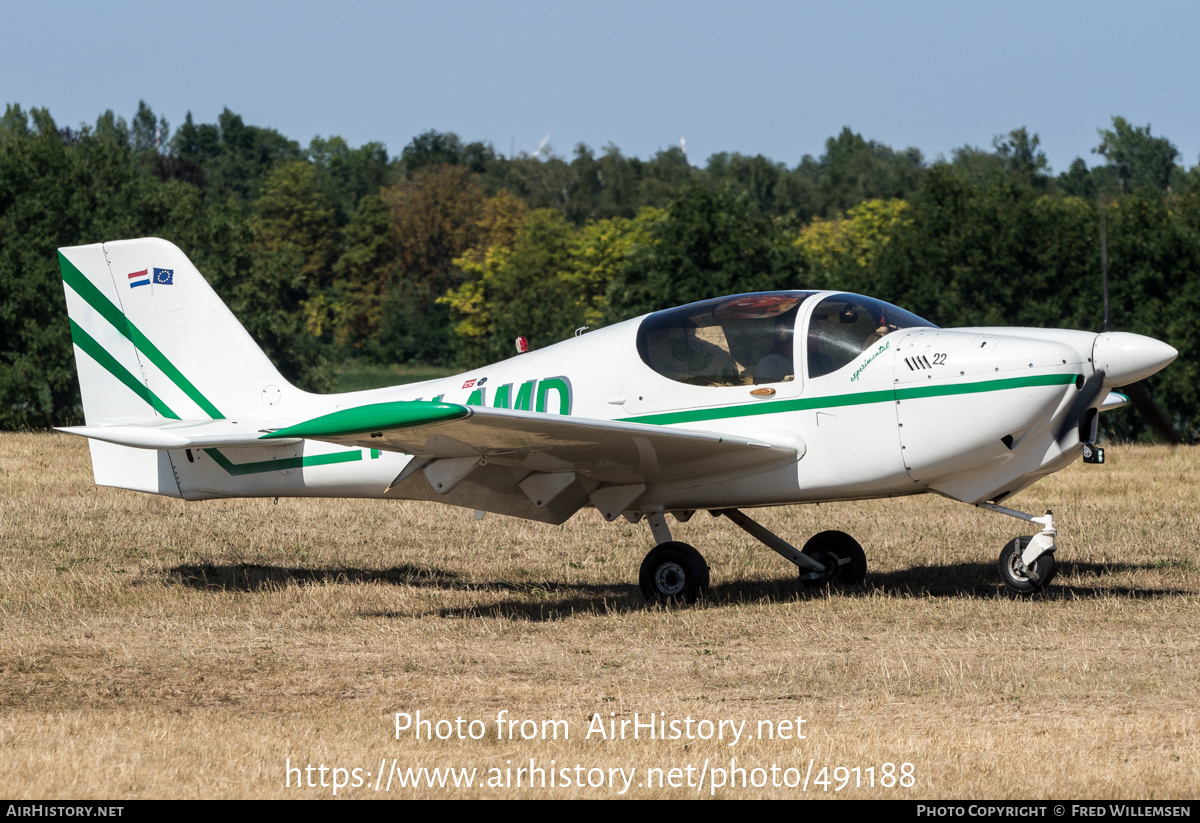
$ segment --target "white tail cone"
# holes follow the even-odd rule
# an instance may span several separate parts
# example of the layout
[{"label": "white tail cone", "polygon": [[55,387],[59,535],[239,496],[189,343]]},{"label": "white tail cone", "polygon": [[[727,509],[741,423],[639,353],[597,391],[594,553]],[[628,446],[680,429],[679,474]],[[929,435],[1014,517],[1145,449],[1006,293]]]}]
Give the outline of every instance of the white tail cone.
[{"label": "white tail cone", "polygon": [[1161,370],[1178,356],[1178,351],[1172,346],[1150,337],[1126,332],[1109,332],[1098,335],[1093,347],[1093,359],[1094,367],[1105,372],[1103,386],[1110,387],[1128,386]]}]

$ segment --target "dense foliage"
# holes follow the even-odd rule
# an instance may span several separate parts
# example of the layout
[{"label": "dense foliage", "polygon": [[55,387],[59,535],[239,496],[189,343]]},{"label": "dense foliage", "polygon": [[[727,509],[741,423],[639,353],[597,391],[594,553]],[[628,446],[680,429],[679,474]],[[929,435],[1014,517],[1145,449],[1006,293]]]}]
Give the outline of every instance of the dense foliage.
[{"label": "dense foliage", "polygon": [[[376,142],[352,149],[341,137],[316,138],[306,148],[270,129],[249,126],[228,109],[211,125],[187,121],[175,132],[143,102],[130,124],[106,111],[91,128],[59,128],[47,110],[8,105],[0,125],[0,428],[43,427],[79,419],[79,401],[56,248],[148,234],[172,240],[189,255],[289,379],[310,390],[329,390],[342,360],[473,366],[510,355],[517,334],[543,346],[596,325],[719,294],[782,287],[836,288],[874,294],[946,326],[987,324],[1102,328],[1099,225],[1106,222],[1114,327],[1164,338],[1181,351],[1180,361],[1149,382],[1153,395],[1185,438],[1197,440],[1200,340],[1193,320],[1200,312],[1200,166],[1185,170],[1172,143],[1118,117],[1098,133],[1095,169],[1078,159],[1062,175],[1051,174],[1036,136],[1018,128],[986,149],[966,147],[929,164],[916,149],[894,150],[845,129],[793,169],[760,156],[719,153],[697,168],[676,148],[643,160],[579,145],[568,159],[546,149],[505,158],[488,145],[433,131],[418,136],[395,158]],[[1123,437],[1146,436],[1140,417],[1108,415]]]}]

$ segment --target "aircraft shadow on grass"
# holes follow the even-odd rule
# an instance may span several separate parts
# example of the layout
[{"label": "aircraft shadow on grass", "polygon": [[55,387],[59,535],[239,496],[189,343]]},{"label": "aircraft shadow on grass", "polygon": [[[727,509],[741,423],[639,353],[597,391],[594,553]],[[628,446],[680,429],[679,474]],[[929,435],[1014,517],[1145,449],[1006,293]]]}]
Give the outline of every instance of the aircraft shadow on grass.
[{"label": "aircraft shadow on grass", "polygon": [[382,569],[365,569],[349,567],[295,567],[242,563],[230,564],[183,564],[167,570],[167,577],[174,582],[196,589],[210,591],[255,592],[273,590],[293,586],[344,583],[383,583],[419,587],[450,588],[466,587],[469,583],[462,576],[436,568],[405,564]]},{"label": "aircraft shadow on grass", "polygon": [[[237,564],[185,564],[168,569],[167,578],[183,586],[210,592],[264,592],[292,586],[363,583],[482,592],[512,592],[515,596],[485,605],[456,608],[429,608],[428,614],[443,617],[502,617],[524,619],[537,622],[559,619],[582,613],[623,613],[650,608],[635,584],[591,584],[548,581],[480,581],[438,568],[406,564],[380,569],[366,569],[342,566],[310,568],[241,563]],[[1016,597],[994,584],[994,565],[985,562],[925,566],[869,575],[867,584],[838,592],[851,597],[994,596]],[[1156,569],[1152,563],[1100,563],[1069,562],[1061,565],[1058,586],[1037,596],[1039,600],[1090,599],[1108,597],[1144,599],[1191,594],[1187,589],[1162,587],[1116,588],[1102,584],[1111,575]],[[826,597],[826,587],[808,587],[792,577],[772,580],[733,580],[713,585],[706,592],[705,601],[715,606],[737,603],[775,602]],[[370,617],[414,616],[412,612],[396,610],[371,613]],[[1085,579],[1094,581],[1093,585],[1081,584]]]}]

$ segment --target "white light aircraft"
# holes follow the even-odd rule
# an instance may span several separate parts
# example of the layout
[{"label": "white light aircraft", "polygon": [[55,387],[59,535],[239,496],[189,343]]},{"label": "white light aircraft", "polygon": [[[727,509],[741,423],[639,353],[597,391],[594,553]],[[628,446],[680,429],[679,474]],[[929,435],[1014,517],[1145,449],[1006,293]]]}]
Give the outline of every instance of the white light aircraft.
[{"label": "white light aircraft", "polygon": [[1178,355],[1170,345],[1136,334],[1014,328],[941,328],[881,300],[846,293],[796,290],[721,297],[645,315],[454,377],[375,390],[329,395],[309,394],[288,384],[179,248],[161,239],[136,239],[59,250],[86,425],[63,430],[89,438],[95,483],[192,500],[233,497],[307,496],[429,500],[558,525],[588,506],[606,518],[648,522],[656,544],[641,566],[640,587],[650,601],[693,600],[708,586],[709,569],[697,549],[672,539],[666,515],[685,522],[699,509],[725,516],[798,567],[803,581],[856,584],[866,577],[866,555],[855,540],[841,531],[822,531],[798,550],[741,511],[757,507],[933,493],[1035,523],[1041,530],[1006,544],[997,563],[1002,582],[1019,593],[1039,592],[1056,574],[1054,515],[1032,516],[999,505],[1015,493],[1080,458],[1102,463],[1103,452],[1095,446],[1098,414],[1127,400],[1113,390],[1161,370]]}]

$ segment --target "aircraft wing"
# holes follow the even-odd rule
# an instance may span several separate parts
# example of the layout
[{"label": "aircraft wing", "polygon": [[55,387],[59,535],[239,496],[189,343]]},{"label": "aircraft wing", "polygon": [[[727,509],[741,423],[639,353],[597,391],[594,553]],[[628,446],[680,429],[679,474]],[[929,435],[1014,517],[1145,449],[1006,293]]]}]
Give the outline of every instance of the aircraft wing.
[{"label": "aircraft wing", "polygon": [[425,401],[402,401],[368,405],[338,411],[261,435],[262,440],[306,438],[352,447],[398,452],[415,456],[388,489],[404,486],[404,495],[529,517],[528,513],[495,501],[486,506],[488,495],[517,494],[522,505],[544,510],[535,518],[560,523],[589,500],[610,520],[616,518],[650,486],[698,485],[755,474],[797,462],[802,453],[794,448],[716,433],[665,428],[658,426]]}]

